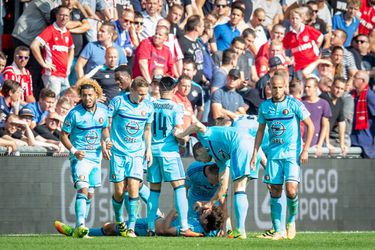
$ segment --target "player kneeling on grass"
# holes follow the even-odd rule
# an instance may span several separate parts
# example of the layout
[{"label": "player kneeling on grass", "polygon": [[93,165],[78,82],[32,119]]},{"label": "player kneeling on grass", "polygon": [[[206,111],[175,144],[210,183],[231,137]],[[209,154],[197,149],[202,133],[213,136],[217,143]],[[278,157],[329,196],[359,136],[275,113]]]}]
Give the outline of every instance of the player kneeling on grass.
[{"label": "player kneeling on grass", "polygon": [[73,236],[79,238],[87,236],[89,229],[84,225],[89,213],[90,204],[94,194],[94,189],[101,186],[101,169],[102,151],[107,154],[106,148],[111,146],[106,144],[106,140],[109,136],[105,129],[108,125],[108,114],[106,106],[96,102],[102,93],[102,89],[96,81],[87,79],[83,79],[78,85],[78,91],[83,101],[71,110],[65,119],[60,136],[63,144],[70,152],[71,172],[74,185],[77,191],[75,204],[76,220],[76,226]]},{"label": "player kneeling on grass", "polygon": [[[204,208],[200,208],[197,212],[199,216],[195,218],[189,218],[188,221],[189,228],[195,232],[199,232],[201,236],[206,236],[213,237],[217,236],[223,224],[224,220],[223,212],[220,207],[214,206],[208,209]],[[173,209],[165,218],[158,218],[156,221],[156,225],[155,229],[158,236],[179,236],[180,229],[177,211]],[[120,236],[120,232],[116,223],[105,223],[102,228],[90,228],[89,232],[89,236]],[[135,234],[138,236],[147,236],[147,218],[137,218],[135,225]],[[59,221],[55,221],[55,228],[60,233],[67,236],[73,236],[74,232],[73,228]]]}]

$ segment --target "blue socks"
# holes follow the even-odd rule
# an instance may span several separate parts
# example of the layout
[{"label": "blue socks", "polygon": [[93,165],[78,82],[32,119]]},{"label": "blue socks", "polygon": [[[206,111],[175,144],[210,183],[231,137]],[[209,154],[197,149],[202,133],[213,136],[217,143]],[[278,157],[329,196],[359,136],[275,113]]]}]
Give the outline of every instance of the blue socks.
[{"label": "blue socks", "polygon": [[188,218],[187,220],[188,212],[188,203],[186,195],[186,189],[184,185],[180,185],[174,189],[174,197],[175,207],[178,213],[180,225],[181,230],[186,230],[189,228],[188,225]]},{"label": "blue socks", "polygon": [[294,223],[295,221],[296,216],[298,211],[298,203],[299,205],[298,199],[298,195],[297,195],[293,198],[287,197],[287,202],[289,215],[288,218],[288,223]]},{"label": "blue socks", "polygon": [[86,221],[89,215],[91,203],[92,200],[87,198],[86,202],[86,206],[85,221]]},{"label": "blue socks", "polygon": [[281,222],[280,224],[281,230],[286,230],[286,219],[287,205],[285,191],[283,191],[281,197],[279,201],[281,205],[281,218],[280,216]]},{"label": "blue socks", "polygon": [[124,204],[123,200],[119,201],[116,201],[113,195],[112,198],[112,203],[115,215],[115,218],[116,222],[122,222],[124,221],[123,216],[123,204]]},{"label": "blue socks", "polygon": [[88,199],[86,195],[81,193],[77,193],[76,196],[75,206],[76,220],[76,227],[78,227],[82,225],[85,225],[86,207],[86,202]]},{"label": "blue socks", "polygon": [[234,193],[234,204],[235,214],[237,221],[237,228],[239,229],[241,233],[245,233],[246,232],[245,227],[245,223],[248,209],[248,205],[249,206],[246,192],[243,191],[239,191]]},{"label": "blue socks", "polygon": [[143,184],[142,184],[141,188],[139,190],[139,195],[142,200],[143,200],[147,205],[148,201],[150,195],[150,191],[149,187]]},{"label": "blue socks", "polygon": [[128,221],[128,229],[133,229],[134,231],[137,216],[138,208],[139,197],[135,197],[133,198],[129,196],[129,202]]},{"label": "blue socks", "polygon": [[155,225],[156,215],[159,203],[160,190],[150,190],[150,193],[149,198],[147,204],[147,214],[148,220],[147,218],[148,224],[148,230],[154,231],[155,233]]},{"label": "blue socks", "polygon": [[281,230],[281,218],[282,208],[281,197],[272,197],[272,195],[270,199],[271,215],[273,227],[276,232],[280,232]]}]

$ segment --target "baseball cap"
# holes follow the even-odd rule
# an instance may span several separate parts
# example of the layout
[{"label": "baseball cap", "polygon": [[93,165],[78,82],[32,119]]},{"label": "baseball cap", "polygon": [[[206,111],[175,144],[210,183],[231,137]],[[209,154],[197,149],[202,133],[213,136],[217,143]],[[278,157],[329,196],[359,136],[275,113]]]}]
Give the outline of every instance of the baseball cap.
[{"label": "baseball cap", "polygon": [[279,55],[275,55],[274,57],[270,58],[269,62],[269,66],[270,68],[275,67],[279,65],[283,65],[285,61],[284,58],[283,58]]},{"label": "baseball cap", "polygon": [[236,80],[240,78],[240,71],[237,69],[234,68],[230,70],[228,74],[228,76],[232,76],[231,77]]},{"label": "baseball cap", "polygon": [[19,116],[27,116],[34,117],[34,114],[32,110],[27,108],[24,108],[19,111]]}]

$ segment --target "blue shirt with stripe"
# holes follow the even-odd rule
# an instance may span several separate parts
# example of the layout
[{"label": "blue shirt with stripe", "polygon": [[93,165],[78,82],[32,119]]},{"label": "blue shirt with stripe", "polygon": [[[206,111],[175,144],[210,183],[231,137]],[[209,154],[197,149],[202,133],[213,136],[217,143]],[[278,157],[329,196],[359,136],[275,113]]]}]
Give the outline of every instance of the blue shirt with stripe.
[{"label": "blue shirt with stripe", "polygon": [[215,164],[212,162],[208,163],[198,162],[193,162],[188,168],[186,172],[185,186],[189,187],[188,196],[188,199],[191,194],[192,195],[196,197],[203,197],[201,198],[207,200],[211,199],[217,190],[219,186],[219,183],[215,184],[217,185],[212,185],[208,180],[207,176],[205,173],[205,169],[209,166]]},{"label": "blue shirt with stripe", "polygon": [[267,124],[269,136],[269,145],[267,154],[268,159],[273,159],[298,158],[301,152],[302,143],[300,127],[300,121],[304,120],[310,116],[310,114],[302,102],[290,96],[285,96],[284,100],[280,102],[274,102],[272,98],[262,102],[259,108],[258,122],[261,124]]},{"label": "blue shirt with stripe", "polygon": [[86,152],[97,156],[101,156],[101,146],[100,139],[101,141],[102,130],[108,126],[108,109],[104,104],[98,103],[97,104],[95,112],[88,111],[84,106],[80,103],[71,110],[66,117],[62,126],[62,130],[70,135],[69,137],[72,144],[77,150],[82,150]]},{"label": "blue shirt with stripe", "polygon": [[152,126],[152,152],[154,156],[179,157],[178,143],[176,139],[173,134],[174,129],[176,125],[183,125],[183,107],[169,99],[160,99],[153,102],[154,112],[154,116]]},{"label": "blue shirt with stripe", "polygon": [[117,154],[120,155],[143,156],[145,151],[144,131],[147,124],[152,123],[154,111],[152,105],[149,101],[144,101],[140,103],[132,103],[130,100],[129,93],[121,93],[120,95],[113,98],[109,105],[109,115],[112,119],[111,132],[111,140],[113,144],[112,151]]}]

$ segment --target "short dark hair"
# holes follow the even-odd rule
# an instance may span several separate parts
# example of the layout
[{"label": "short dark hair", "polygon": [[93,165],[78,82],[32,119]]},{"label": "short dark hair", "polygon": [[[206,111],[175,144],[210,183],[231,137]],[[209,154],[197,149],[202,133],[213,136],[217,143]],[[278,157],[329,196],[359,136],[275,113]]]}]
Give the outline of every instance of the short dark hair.
[{"label": "short dark hair", "polygon": [[336,82],[342,82],[346,84],[347,84],[347,80],[345,78],[341,77],[335,77],[332,84],[336,84]]},{"label": "short dark hair", "polygon": [[190,80],[188,81],[192,82],[191,78],[184,74],[182,74],[178,79],[178,83],[181,83],[182,80]]},{"label": "short dark hair", "polygon": [[236,37],[232,40],[231,45],[233,45],[237,42],[244,44],[245,44],[245,41],[243,37],[239,36],[237,37]]},{"label": "short dark hair", "polygon": [[197,70],[197,66],[195,62],[195,61],[188,57],[187,57],[183,59],[183,64],[192,64],[194,69]]},{"label": "short dark hair", "polygon": [[13,92],[13,93],[17,91],[21,86],[19,82],[13,80],[9,80],[9,79],[4,81],[1,91],[1,92],[4,97],[10,96],[8,95],[9,91]]},{"label": "short dark hair", "polygon": [[186,33],[187,32],[189,32],[194,31],[194,30],[197,26],[201,24],[201,17],[198,15],[193,15],[189,17],[185,26]]},{"label": "short dark hair", "polygon": [[222,55],[222,65],[226,65],[231,64],[229,63],[237,57],[237,55],[234,49],[232,48],[231,48],[224,50],[224,51]]},{"label": "short dark hair", "polygon": [[40,93],[40,99],[45,100],[43,99],[50,98],[56,98],[56,93],[50,89],[46,88],[43,88]]},{"label": "short dark hair", "polygon": [[211,212],[207,215],[206,219],[207,221],[206,228],[208,231],[212,231],[219,230],[222,226],[224,222],[224,213],[222,209],[218,206],[212,206],[212,208]]},{"label": "short dark hair", "polygon": [[139,88],[144,87],[149,87],[149,84],[145,78],[141,76],[136,77],[134,80],[133,80],[131,85],[131,89],[136,90]]}]

